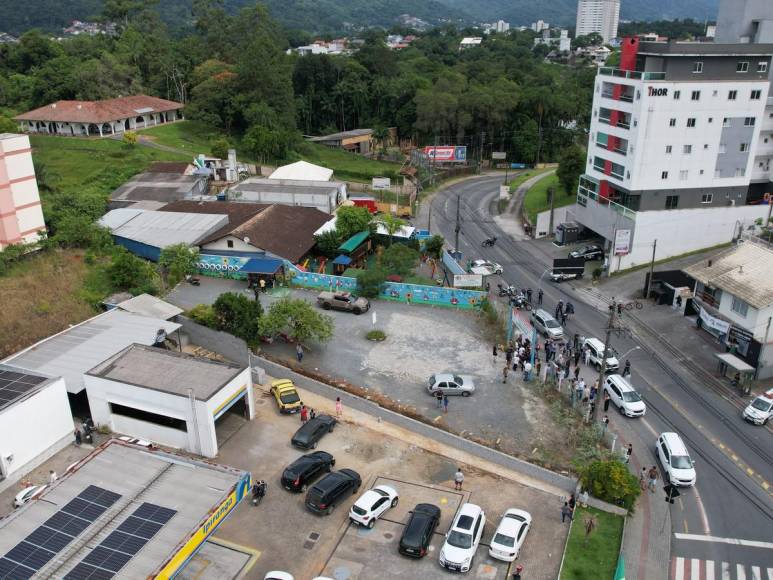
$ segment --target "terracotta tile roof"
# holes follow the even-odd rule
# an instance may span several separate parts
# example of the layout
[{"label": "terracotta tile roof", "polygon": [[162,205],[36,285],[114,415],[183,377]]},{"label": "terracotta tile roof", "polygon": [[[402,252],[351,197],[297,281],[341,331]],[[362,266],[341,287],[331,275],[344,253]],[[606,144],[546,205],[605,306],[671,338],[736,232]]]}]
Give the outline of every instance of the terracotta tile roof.
[{"label": "terracotta tile roof", "polygon": [[129,96],[99,101],[59,101],[14,117],[18,120],[28,120],[62,122],[95,123],[102,123],[135,117],[143,113],[170,111],[183,108],[184,104],[155,97],[144,95]]}]

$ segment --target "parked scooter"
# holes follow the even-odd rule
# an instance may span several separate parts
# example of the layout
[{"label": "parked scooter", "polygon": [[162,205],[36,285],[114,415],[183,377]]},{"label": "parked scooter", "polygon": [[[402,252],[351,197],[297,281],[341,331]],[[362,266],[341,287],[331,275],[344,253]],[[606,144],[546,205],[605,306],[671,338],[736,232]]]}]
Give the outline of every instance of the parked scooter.
[{"label": "parked scooter", "polygon": [[512,297],[518,294],[518,290],[516,287],[511,285],[505,285],[498,283],[499,296],[502,297],[507,296]]},{"label": "parked scooter", "polygon": [[485,239],[482,243],[483,248],[484,247],[490,247],[494,246],[497,240],[497,236],[492,236],[494,237],[489,237]]}]

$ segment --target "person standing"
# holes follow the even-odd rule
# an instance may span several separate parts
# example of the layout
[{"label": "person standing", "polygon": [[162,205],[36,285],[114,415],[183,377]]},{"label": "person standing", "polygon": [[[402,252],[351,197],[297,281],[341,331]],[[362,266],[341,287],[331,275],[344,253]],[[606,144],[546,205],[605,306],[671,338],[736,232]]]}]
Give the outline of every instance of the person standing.
[{"label": "person standing", "polygon": [[631,365],[629,360],[625,361],[624,369],[622,375],[625,378],[629,378],[631,374]]},{"label": "person standing", "polygon": [[265,279],[261,277],[259,281],[260,289],[261,292],[264,293],[267,291],[266,286],[266,281]]},{"label": "person standing", "polygon": [[644,466],[643,466],[640,472],[639,482],[640,488],[641,490],[645,490],[645,487],[648,480],[648,469]]},{"label": "person standing", "polygon": [[629,465],[631,458],[633,450],[632,445],[632,444],[628,443],[625,453],[625,463]]},{"label": "person standing", "polygon": [[309,420],[315,419],[316,417],[316,411],[312,408],[311,407],[309,414]]},{"label": "person standing", "polygon": [[533,292],[531,288],[528,288],[526,292],[527,300],[529,304],[532,304],[532,296]]},{"label": "person standing", "polygon": [[506,350],[506,364],[510,365],[512,362],[513,358],[514,350],[512,346],[508,346]]},{"label": "person standing", "polygon": [[462,486],[464,479],[464,475],[461,468],[462,467],[458,467],[456,472],[454,476],[454,483],[456,491],[462,491]]},{"label": "person standing", "polygon": [[49,484],[53,484],[54,483],[58,480],[58,476],[54,470],[50,470],[49,473]]},{"label": "person standing", "polygon": [[575,380],[578,380],[579,378],[580,367],[576,365],[574,371],[574,376]]},{"label": "person standing", "polygon": [[298,363],[301,363],[304,355],[304,351],[302,346],[300,342],[299,341],[296,345],[296,355]]},{"label": "person standing", "polygon": [[76,428],[74,432],[75,441],[76,445],[80,446],[82,443],[82,436],[81,432],[79,428]]},{"label": "person standing", "polygon": [[443,402],[444,413],[447,414],[448,412],[448,405],[449,403],[448,396],[444,394],[442,402]]},{"label": "person standing", "polygon": [[443,400],[443,395],[441,391],[439,390],[438,389],[435,393],[436,403],[436,407],[441,409]]},{"label": "person standing", "polygon": [[512,580],[522,580],[521,572],[524,570],[523,566],[519,564],[520,565],[517,565],[515,569],[515,573],[513,575]]},{"label": "person standing", "polygon": [[609,411],[608,410],[610,405],[610,396],[607,390],[604,391],[603,402],[603,409],[605,413]]},{"label": "person standing", "polygon": [[586,366],[590,366],[590,350],[586,345],[584,348],[584,362]]},{"label": "person standing", "polygon": [[607,415],[604,415],[601,422],[602,422],[602,433],[605,435],[608,429],[609,419]]},{"label": "person standing", "polygon": [[656,488],[658,477],[658,471],[656,466],[652,466],[648,473],[649,480],[648,483],[648,487],[653,494],[656,490]]},{"label": "person standing", "polygon": [[302,403],[301,404],[300,417],[302,424],[305,424],[308,420],[308,410],[306,406]]},{"label": "person standing", "polygon": [[492,350],[493,360],[494,364],[496,364],[498,356],[498,348],[496,343],[495,343]]},{"label": "person standing", "polygon": [[529,382],[532,369],[532,367],[531,363],[527,361],[523,365],[523,379],[525,382]]},{"label": "person standing", "polygon": [[509,370],[509,365],[507,364],[503,367],[502,371],[503,377],[503,384],[508,382],[507,381]]},{"label": "person standing", "polygon": [[538,291],[537,300],[537,304],[541,306],[543,303],[543,290],[540,288]]},{"label": "person standing", "polygon": [[336,416],[341,419],[343,412],[343,407],[342,402],[340,397],[337,397],[336,400],[335,408],[336,412]]},{"label": "person standing", "polygon": [[569,506],[568,502],[564,502],[564,504],[561,509],[561,520],[563,524],[568,517],[570,523],[573,518],[572,514],[572,510]]}]

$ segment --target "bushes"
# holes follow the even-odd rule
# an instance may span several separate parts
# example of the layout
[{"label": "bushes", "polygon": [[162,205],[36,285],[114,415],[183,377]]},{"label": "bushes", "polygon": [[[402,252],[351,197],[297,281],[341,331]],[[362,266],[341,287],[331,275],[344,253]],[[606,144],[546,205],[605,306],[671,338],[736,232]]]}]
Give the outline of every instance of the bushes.
[{"label": "bushes", "polygon": [[[260,302],[250,299],[243,295],[229,292],[220,295],[212,306],[216,329],[224,331],[243,339],[249,346],[255,346],[259,341],[261,334],[259,326],[263,310]],[[199,311],[198,314],[207,316],[206,311]]]},{"label": "bushes", "polygon": [[427,239],[424,246],[424,250],[427,255],[431,257],[436,259],[440,259],[443,247],[445,241],[442,235],[435,234],[431,238]]},{"label": "bushes", "polygon": [[107,269],[107,273],[112,286],[116,289],[129,291],[133,294],[150,293],[156,293],[155,279],[155,273],[152,265],[145,261],[135,256],[122,247],[116,247],[111,264]]},{"label": "bushes", "polygon": [[404,278],[411,274],[416,267],[419,261],[419,253],[415,250],[403,244],[397,244],[391,246],[384,250],[381,256],[381,264],[384,270],[389,274],[396,274]]},{"label": "bushes", "polygon": [[367,340],[374,341],[382,341],[386,339],[386,334],[381,330],[372,330],[368,332],[367,331],[366,336]]},{"label": "bushes", "polygon": [[386,280],[387,273],[381,268],[373,268],[368,270],[362,271],[357,273],[357,288],[358,294],[368,298],[374,298],[378,296]]},{"label": "bushes", "polygon": [[205,304],[199,304],[187,312],[188,317],[198,323],[211,328],[217,328],[217,319],[213,307]]},{"label": "bushes", "polygon": [[627,465],[618,460],[607,460],[605,461],[593,461],[581,470],[579,474],[582,485],[593,496],[613,504],[621,506],[631,511],[636,500],[641,493],[638,479],[628,469]]}]

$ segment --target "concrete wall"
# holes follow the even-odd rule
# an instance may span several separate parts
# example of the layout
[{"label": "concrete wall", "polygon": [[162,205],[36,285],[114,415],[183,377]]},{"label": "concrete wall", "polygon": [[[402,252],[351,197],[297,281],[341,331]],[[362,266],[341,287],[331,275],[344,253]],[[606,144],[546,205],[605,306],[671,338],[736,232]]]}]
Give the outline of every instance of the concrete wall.
[{"label": "concrete wall", "polygon": [[[724,81],[737,75],[738,80],[758,80],[767,79],[767,72],[757,73],[757,62],[770,62],[770,57],[745,55],[729,56],[706,55],[705,57],[697,56],[671,57],[664,59],[666,76],[666,81],[709,81],[713,80]],[[739,62],[748,62],[748,72],[744,73],[737,72],[737,66]],[[693,72],[695,62],[703,62],[703,72],[699,73]],[[743,91],[743,86],[739,92],[739,98]]]},{"label": "concrete wall", "polygon": [[558,224],[573,220],[573,215],[576,209],[576,204],[575,204],[554,209],[553,230],[548,232],[550,220],[550,210],[537,214],[534,235],[535,239],[553,235]]},{"label": "concrete wall", "polygon": [[30,397],[11,406],[0,414],[0,469],[7,479],[14,481],[58,451],[73,439],[74,426],[66,390],[64,379],[60,377]]}]

